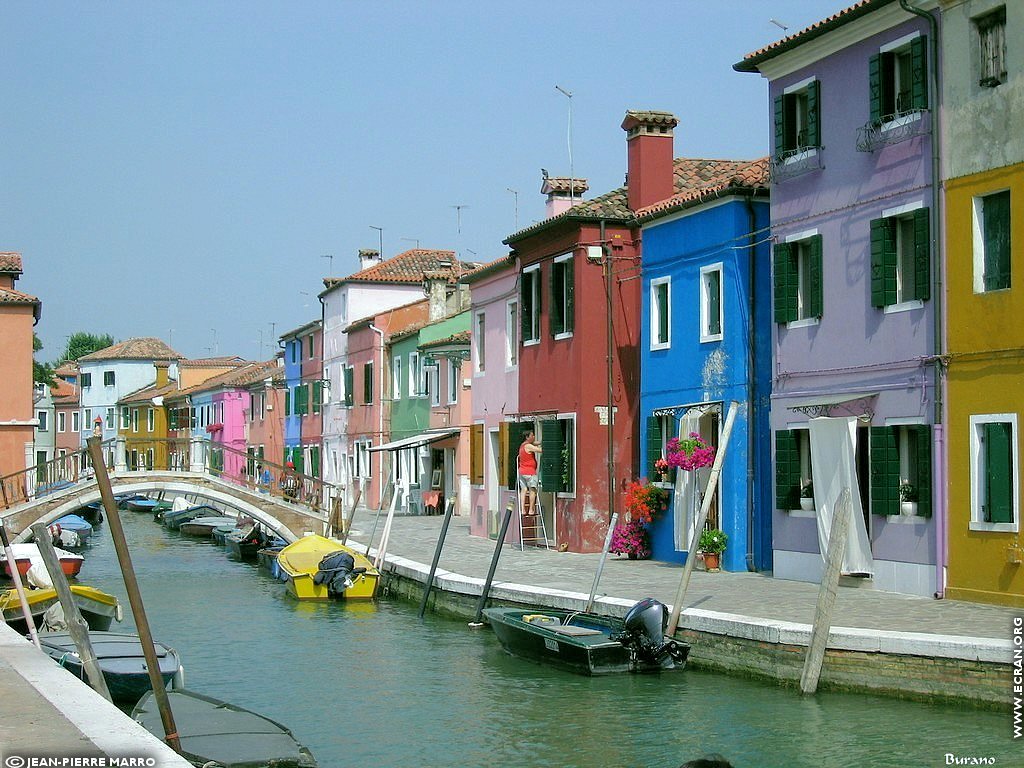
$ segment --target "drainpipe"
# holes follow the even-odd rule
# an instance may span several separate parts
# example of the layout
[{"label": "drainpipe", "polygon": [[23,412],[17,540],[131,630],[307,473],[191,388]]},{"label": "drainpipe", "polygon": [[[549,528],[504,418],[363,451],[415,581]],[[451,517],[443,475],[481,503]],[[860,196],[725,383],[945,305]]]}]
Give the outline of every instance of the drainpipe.
[{"label": "drainpipe", "polygon": [[747,434],[747,542],[746,565],[749,572],[756,572],[754,557],[754,533],[755,511],[754,497],[755,481],[754,467],[756,443],[755,437],[757,408],[755,404],[756,394],[754,384],[756,369],[756,346],[757,334],[755,289],[756,287],[755,270],[756,215],[751,194],[744,198],[749,224],[748,271],[748,300],[750,309],[749,318],[749,336],[746,384],[748,409],[746,430]]},{"label": "drainpipe", "polygon": [[933,249],[934,259],[932,300],[933,304],[933,346],[935,358],[933,362],[934,389],[933,446],[933,492],[935,496],[936,556],[936,600],[944,597],[945,572],[948,541],[947,530],[947,501],[944,478],[946,464],[944,432],[944,416],[945,402],[943,392],[944,310],[942,291],[944,283],[942,273],[944,266],[940,254],[944,252],[942,241],[941,190],[940,186],[941,126],[939,119],[941,100],[939,85],[939,37],[938,22],[932,14],[909,5],[907,0],[899,0],[904,11],[928,20],[932,39],[929,73],[929,88],[934,106],[932,113],[932,134],[931,138],[932,160],[931,176],[932,192]]},{"label": "drainpipe", "polygon": [[[380,343],[380,372],[378,378],[378,437],[380,445],[384,443],[383,432],[384,384],[385,374],[385,364],[384,353],[385,349],[384,332],[371,323],[369,326],[370,330],[378,334]],[[383,454],[379,458],[378,487],[378,509],[382,506],[384,489],[383,470]]]},{"label": "drainpipe", "polygon": [[607,417],[608,421],[607,454],[608,513],[609,526],[615,514],[614,450],[613,351],[613,328],[611,279],[612,275],[611,262],[611,249],[606,243],[606,223],[603,218],[600,222],[600,233],[599,237],[603,254],[603,269],[605,282],[606,298],[607,369],[607,394],[608,406]]}]

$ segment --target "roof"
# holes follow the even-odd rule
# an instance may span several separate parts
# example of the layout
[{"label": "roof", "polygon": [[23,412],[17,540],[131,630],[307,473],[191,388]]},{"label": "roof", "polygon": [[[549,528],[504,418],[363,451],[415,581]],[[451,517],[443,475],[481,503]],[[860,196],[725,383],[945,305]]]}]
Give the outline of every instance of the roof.
[{"label": "roof", "polygon": [[795,34],[784,38],[770,45],[748,54],[739,62],[733,65],[733,69],[740,72],[757,72],[760,64],[828,33],[883,6],[896,2],[896,0],[860,0],[859,2],[820,21]]},{"label": "roof", "polygon": [[318,318],[294,329],[283,333],[279,337],[281,340],[300,336],[309,331],[319,329],[322,325],[322,320]]},{"label": "roof", "polygon": [[[734,177],[747,166],[762,161],[689,158],[675,158],[674,163],[674,197],[701,194],[720,187]],[[635,221],[635,213],[628,207],[627,187],[623,186],[589,201],[584,201],[558,215],[537,223],[506,238],[503,242],[509,245],[559,223],[570,221],[612,220],[624,223]]]},{"label": "roof", "polygon": [[455,282],[462,273],[472,268],[472,263],[458,262],[455,252],[449,250],[411,249],[382,262],[371,266],[344,278],[324,278],[325,292],[345,283],[354,282],[373,283],[418,284],[422,282],[424,273],[439,270],[448,271],[451,275],[450,281]]},{"label": "roof", "polygon": [[474,271],[462,276],[461,281],[465,283],[470,284],[515,266],[515,257],[511,252],[508,255],[501,257],[483,265]]},{"label": "roof", "polygon": [[120,404],[126,404],[147,402],[151,401],[154,397],[169,395],[177,391],[177,381],[171,380],[166,384],[158,387],[154,382],[140,389],[126,395],[117,402]]},{"label": "roof", "polygon": [[767,193],[769,186],[769,158],[766,157],[751,161],[706,161],[710,164],[703,170],[709,173],[708,184],[682,192],[664,200],[636,211],[637,220],[643,222],[728,194],[734,194],[746,191],[763,191]]},{"label": "roof", "polygon": [[544,177],[540,193],[549,195],[554,194],[573,194],[581,196],[590,188],[586,179],[567,177]]},{"label": "roof", "polygon": [[132,338],[78,358],[78,363],[108,360],[179,360],[183,357],[160,339],[152,337],[143,337],[141,338]]},{"label": "roof", "polygon": [[54,372],[56,376],[77,376],[80,371],[76,362],[72,360],[66,361],[56,368]]},{"label": "roof", "polygon": [[215,357],[195,359],[182,359],[178,361],[179,367],[186,368],[217,367],[231,366],[236,367],[246,364],[250,362],[238,356],[226,356],[224,357]]},{"label": "roof", "polygon": [[424,350],[442,347],[446,347],[462,345],[468,345],[471,338],[471,332],[467,330],[453,334],[449,336],[420,344],[419,348]]},{"label": "roof", "polygon": [[4,272],[9,273],[13,272],[19,275],[23,272],[21,254],[17,252],[0,252],[0,272]]},{"label": "roof", "polygon": [[17,304],[39,304],[40,300],[36,297],[12,288],[0,288],[0,303]]},{"label": "roof", "polygon": [[214,376],[190,387],[184,389],[176,390],[167,396],[171,399],[177,399],[197,393],[222,388],[236,387],[240,388],[249,386],[256,381],[261,381],[271,376],[279,366],[275,360],[265,362],[247,363],[243,366]]},{"label": "roof", "polygon": [[76,386],[61,379],[57,379],[54,385],[50,387],[51,396],[55,404],[59,402],[63,404],[70,402],[77,402],[78,398],[78,390]]}]

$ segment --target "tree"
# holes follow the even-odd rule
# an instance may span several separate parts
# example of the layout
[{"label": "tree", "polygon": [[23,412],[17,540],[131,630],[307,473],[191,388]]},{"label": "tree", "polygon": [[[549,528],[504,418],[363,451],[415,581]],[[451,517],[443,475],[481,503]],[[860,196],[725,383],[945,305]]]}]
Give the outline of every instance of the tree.
[{"label": "tree", "polygon": [[[53,367],[47,364],[41,363],[33,358],[33,379],[34,383],[44,384],[52,387],[55,383]],[[33,332],[33,352],[34,354],[42,350],[43,344],[36,334]]]},{"label": "tree", "polygon": [[53,365],[58,368],[64,362],[76,360],[83,356],[108,347],[115,343],[113,337],[109,334],[94,334],[86,332],[77,332],[68,337],[67,344],[64,352]]}]

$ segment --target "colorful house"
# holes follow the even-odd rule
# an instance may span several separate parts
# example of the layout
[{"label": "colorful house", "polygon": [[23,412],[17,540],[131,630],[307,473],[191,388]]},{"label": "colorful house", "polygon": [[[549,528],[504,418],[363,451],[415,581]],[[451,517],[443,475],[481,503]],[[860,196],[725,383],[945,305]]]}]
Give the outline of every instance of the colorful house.
[{"label": "colorful house", "polygon": [[[643,460],[639,474],[654,481],[658,474],[654,462],[666,456],[666,444],[670,438],[699,434],[706,444],[718,447],[729,403],[736,401],[738,408],[719,482],[709,510],[708,527],[722,529],[730,539],[721,564],[726,571],[771,570],[771,469],[768,434],[771,344],[771,286],[769,269],[767,160],[739,161],[680,158],[662,170],[684,184],[684,191],[637,212],[643,241],[640,405]],[[650,525],[654,559],[684,562],[694,533],[703,488],[711,470],[666,473],[664,486],[673,493],[670,509]],[[666,113],[661,123],[668,128],[663,139],[671,153],[672,131],[677,119]]]},{"label": "colorful house", "polygon": [[281,335],[280,342],[284,350],[285,396],[284,424],[285,449],[282,463],[292,462],[296,471],[314,476],[320,476],[321,431],[322,427],[321,412],[324,400],[324,374],[322,354],[322,321],[316,320]]},{"label": "colorful house", "polygon": [[249,478],[259,478],[265,458],[276,464],[284,453],[284,427],[283,422],[285,386],[284,362],[276,358],[261,375],[253,375],[246,386],[248,397],[246,438],[247,474]]},{"label": "colorful house", "polygon": [[907,12],[894,0],[867,0],[744,58],[734,69],[766,77],[772,109],[771,207],[774,349],[771,410],[776,477],[772,526],[774,576],[788,579],[820,581],[833,514],[849,508],[852,518],[843,571],[876,589],[932,596],[941,586],[939,553],[944,527],[945,499],[938,460],[945,431],[941,418],[936,296],[941,287],[936,235],[938,230],[932,157],[936,99],[931,79],[935,41],[934,17]]},{"label": "colorful house", "polygon": [[169,377],[169,361],[157,361],[153,363],[154,379],[150,384],[121,398],[117,404],[120,413],[119,436],[125,438],[124,467],[131,471],[146,469],[166,469],[170,467],[169,457],[174,451],[168,441],[168,421],[164,398],[177,390],[178,382]]},{"label": "colorful house", "polygon": [[72,363],[63,365],[55,371],[56,385],[50,390],[54,407],[55,441],[56,457],[69,457],[60,463],[60,471],[63,477],[74,479],[82,468],[78,458],[70,458],[80,450],[80,412],[78,390],[76,384],[68,381],[69,377],[77,382],[77,368]]},{"label": "colorful house", "polygon": [[[0,337],[4,351],[0,359],[0,381],[4,382],[0,390],[0,476],[16,473],[34,464],[33,445],[35,422],[33,411],[33,328],[41,315],[41,302],[36,298],[17,290],[14,286],[23,273],[21,253],[1,252],[0,257]],[[18,489],[26,487],[19,484]]]},{"label": "colorful house", "polygon": [[945,198],[947,380],[948,540],[947,597],[1024,607],[1024,556],[1021,531],[1022,494],[1021,487],[1020,431],[1024,416],[1024,212],[1024,64],[1015,43],[1024,38],[1024,16],[1020,4],[971,1],[942,4],[942,30]]}]

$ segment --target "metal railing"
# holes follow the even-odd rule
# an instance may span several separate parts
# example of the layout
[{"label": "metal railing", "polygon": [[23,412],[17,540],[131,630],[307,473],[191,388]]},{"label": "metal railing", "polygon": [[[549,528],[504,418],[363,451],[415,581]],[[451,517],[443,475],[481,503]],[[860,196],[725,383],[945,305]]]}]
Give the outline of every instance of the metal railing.
[{"label": "metal railing", "polygon": [[[0,494],[5,510],[16,504],[38,499],[77,484],[82,481],[93,479],[94,472],[88,450],[82,448],[76,451],[49,460],[10,474],[0,477]],[[101,444],[106,455],[112,457],[115,440],[109,439]]]}]

